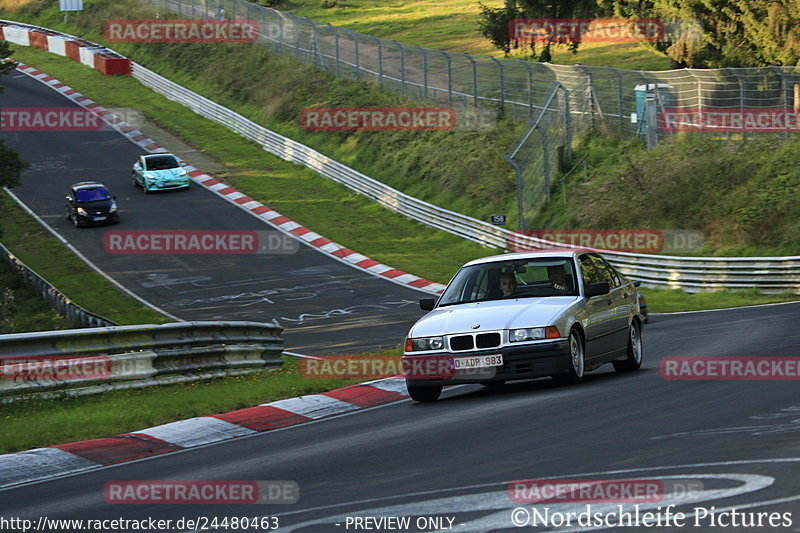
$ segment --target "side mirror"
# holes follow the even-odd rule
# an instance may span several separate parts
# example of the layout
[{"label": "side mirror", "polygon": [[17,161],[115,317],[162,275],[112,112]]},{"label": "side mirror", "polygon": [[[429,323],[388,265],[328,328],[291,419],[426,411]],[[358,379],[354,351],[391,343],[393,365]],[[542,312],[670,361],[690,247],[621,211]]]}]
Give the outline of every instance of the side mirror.
[{"label": "side mirror", "polygon": [[181,161],[180,163],[183,167],[187,166],[187,163],[185,161]]},{"label": "side mirror", "polygon": [[590,298],[596,296],[607,294],[610,292],[610,287],[608,282],[597,282],[590,284],[586,292],[586,296]]},{"label": "side mirror", "polygon": [[633,282],[634,286],[639,287],[641,286],[641,281],[635,281]]},{"label": "side mirror", "polygon": [[66,197],[65,195],[65,199],[67,202],[71,202],[71,197],[67,195]]},{"label": "side mirror", "polygon": [[112,199],[116,200],[117,198],[117,196],[116,195],[112,195]]},{"label": "side mirror", "polygon": [[435,299],[433,298],[422,298],[419,302],[421,311],[422,310],[429,311],[434,309],[435,305]]}]

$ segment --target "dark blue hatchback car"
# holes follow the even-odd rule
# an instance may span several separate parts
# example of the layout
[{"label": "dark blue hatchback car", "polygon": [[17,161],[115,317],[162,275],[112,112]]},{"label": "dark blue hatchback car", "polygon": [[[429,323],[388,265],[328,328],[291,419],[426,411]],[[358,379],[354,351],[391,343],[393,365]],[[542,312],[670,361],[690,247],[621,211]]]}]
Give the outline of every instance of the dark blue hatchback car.
[{"label": "dark blue hatchback car", "polygon": [[116,202],[116,196],[110,194],[108,190],[102,183],[95,181],[84,181],[73,184],[68,191],[66,197],[66,217],[77,227],[99,224],[113,224],[119,222],[119,214]]}]

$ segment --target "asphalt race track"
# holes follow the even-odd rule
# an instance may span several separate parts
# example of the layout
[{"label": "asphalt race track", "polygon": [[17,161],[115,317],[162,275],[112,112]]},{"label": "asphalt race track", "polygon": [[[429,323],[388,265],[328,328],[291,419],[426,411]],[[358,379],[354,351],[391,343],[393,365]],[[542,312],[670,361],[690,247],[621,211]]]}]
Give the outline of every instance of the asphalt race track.
[{"label": "asphalt race track", "polygon": [[[96,519],[278,516],[281,531],[346,531],[347,517],[403,516],[453,519],[452,529],[413,527],[409,530],[512,531],[511,510],[531,506],[512,502],[507,491],[509,481],[524,479],[648,479],[694,487],[672,510],[690,513],[734,507],[741,513],[789,513],[790,528],[710,527],[707,516],[694,528],[689,517],[683,527],[609,528],[618,531],[747,532],[800,531],[800,399],[796,381],[669,381],[661,378],[657,363],[662,356],[798,356],[800,303],[776,306],[660,317],[645,328],[645,363],[639,372],[625,375],[603,370],[589,375],[582,385],[556,388],[549,379],[515,383],[494,392],[475,385],[447,389],[439,403],[422,405],[406,401],[217,444],[12,489],[0,491],[5,516]],[[300,500],[295,504],[249,505],[111,505],[103,500],[103,485],[109,480],[290,480],[298,483]],[[586,503],[537,504],[540,511],[549,506],[552,512],[585,509]],[[671,502],[639,504],[643,512]]]},{"label": "asphalt race track", "polygon": [[[166,311],[185,320],[247,320],[263,322],[277,321],[284,329],[285,349],[310,354],[355,353],[380,348],[391,348],[401,344],[411,324],[422,315],[417,301],[428,294],[388,282],[336,261],[303,244],[295,254],[218,255],[108,254],[103,249],[103,234],[110,230],[276,230],[194,183],[189,190],[160,192],[146,195],[131,183],[131,165],[144,151],[115,131],[67,132],[0,132],[0,134],[31,166],[22,177],[21,185],[14,189],[15,194],[99,267],[138,295]],[[65,218],[64,196],[70,183],[90,179],[104,182],[117,197],[121,212],[121,224],[77,229]],[[52,89],[18,72],[3,78],[2,107],[78,107]]]}]

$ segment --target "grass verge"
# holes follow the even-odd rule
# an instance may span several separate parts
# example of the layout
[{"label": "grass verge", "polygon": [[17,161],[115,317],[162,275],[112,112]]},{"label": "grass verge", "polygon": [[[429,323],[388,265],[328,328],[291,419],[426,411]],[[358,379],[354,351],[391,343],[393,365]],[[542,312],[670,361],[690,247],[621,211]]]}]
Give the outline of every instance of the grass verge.
[{"label": "grass verge", "polygon": [[[217,414],[286,398],[323,392],[364,381],[352,379],[310,379],[303,376],[298,359],[285,356],[283,365],[279,370],[259,372],[243,376],[229,377],[187,384],[166,385],[144,389],[107,392],[99,395],[53,400],[29,400],[0,406],[0,419],[4,428],[0,434],[0,453],[8,453],[46,446],[119,434],[193,417]],[[382,355],[399,354],[398,350],[381,352]]]},{"label": "grass verge", "polygon": [[20,277],[7,266],[4,262],[0,262],[0,334],[4,334],[65,329],[69,329],[80,326],[72,323],[52,309],[45,301],[29,288],[22,284]]},{"label": "grass verge", "polygon": [[[318,0],[289,0],[275,3],[277,8],[301,16],[306,16],[315,21],[331,24],[364,34],[428,48],[503,58],[503,52],[495,48],[479,31],[478,16],[481,10],[478,0],[401,0],[390,2],[375,2],[367,0],[348,0],[341,2],[322,2]],[[607,66],[636,70],[662,70],[671,68],[671,62],[669,58],[650,49],[640,43],[601,43],[583,43],[576,54],[558,49],[553,55],[553,63]],[[496,8],[504,5],[501,0],[482,1],[485,6]],[[522,57],[523,53],[516,51],[511,57]],[[337,4],[329,9],[321,6]]]}]

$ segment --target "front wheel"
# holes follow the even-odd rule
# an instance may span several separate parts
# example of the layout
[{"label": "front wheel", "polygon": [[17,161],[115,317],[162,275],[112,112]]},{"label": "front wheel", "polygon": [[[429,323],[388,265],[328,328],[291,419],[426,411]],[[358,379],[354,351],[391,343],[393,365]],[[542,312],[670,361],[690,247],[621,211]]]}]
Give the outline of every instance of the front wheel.
[{"label": "front wheel", "polygon": [[568,385],[581,383],[583,381],[585,369],[585,352],[583,339],[581,335],[576,329],[572,329],[569,336],[569,362],[568,360],[569,372],[555,377],[559,383]]},{"label": "front wheel", "polygon": [[620,361],[614,361],[613,365],[616,371],[623,372],[638,370],[641,366],[643,355],[643,351],[641,337],[641,327],[638,321],[634,320],[631,324],[629,331],[627,347],[627,359]]},{"label": "front wheel", "polygon": [[409,395],[414,401],[422,403],[434,402],[438,399],[442,391],[443,387],[442,385],[425,385],[413,384],[407,381],[407,388]]}]

